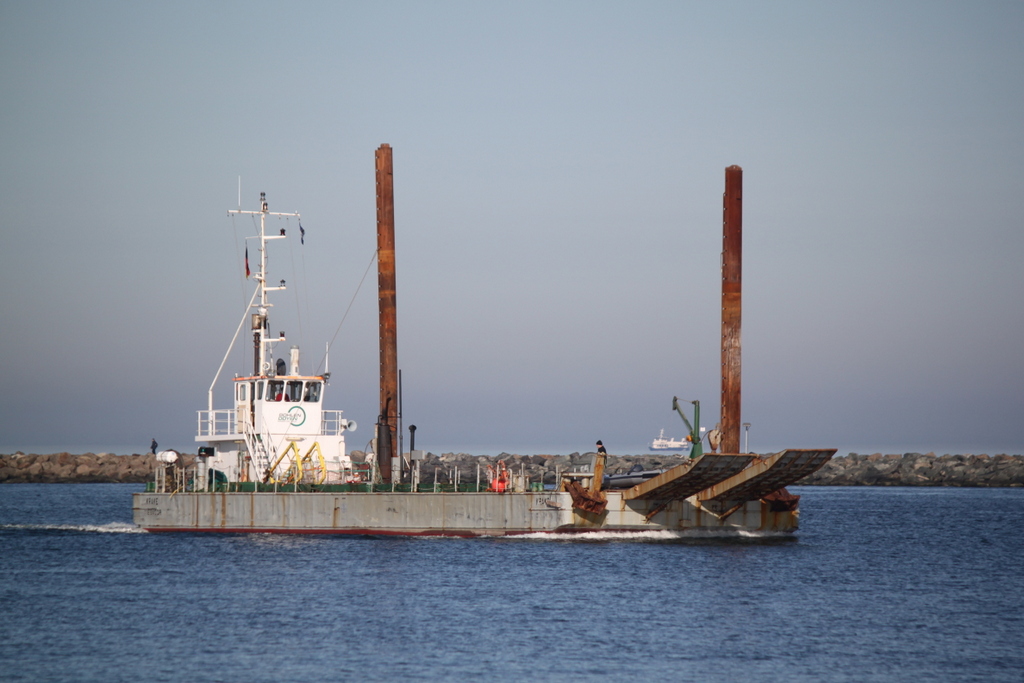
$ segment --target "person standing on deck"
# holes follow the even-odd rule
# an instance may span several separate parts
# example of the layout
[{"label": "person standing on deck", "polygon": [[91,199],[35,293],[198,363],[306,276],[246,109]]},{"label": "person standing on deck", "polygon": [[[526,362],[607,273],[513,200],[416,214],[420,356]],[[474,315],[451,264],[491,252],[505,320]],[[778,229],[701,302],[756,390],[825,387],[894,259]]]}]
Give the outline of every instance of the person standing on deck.
[{"label": "person standing on deck", "polygon": [[156,450],[158,446],[157,442],[154,437],[152,440],[151,438],[151,454],[156,454]]},{"label": "person standing on deck", "polygon": [[606,450],[601,440],[596,441],[597,452],[593,460],[593,476],[590,489],[593,494],[597,496],[600,492],[604,481],[604,472],[607,456]]}]

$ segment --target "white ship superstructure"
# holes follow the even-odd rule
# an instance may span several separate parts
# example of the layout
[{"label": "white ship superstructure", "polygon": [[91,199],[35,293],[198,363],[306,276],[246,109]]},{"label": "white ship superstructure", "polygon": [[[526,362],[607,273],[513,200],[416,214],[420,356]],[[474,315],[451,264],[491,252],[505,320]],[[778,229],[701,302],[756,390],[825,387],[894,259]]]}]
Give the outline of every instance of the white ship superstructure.
[{"label": "white ship superstructure", "polygon": [[[213,409],[213,384],[210,389],[208,410],[199,411],[196,441],[208,445],[199,451],[209,481],[338,483],[351,476],[352,464],[346,452],[345,432],[355,428],[354,422],[345,419],[341,410],[324,410],[323,401],[330,373],[307,375],[300,373],[301,354],[298,346],[289,347],[287,361],[283,358],[274,359],[274,351],[287,342],[285,332],[272,335],[269,321],[270,293],[287,289],[284,280],[273,286],[268,282],[267,253],[268,242],[287,238],[285,230],[275,235],[267,235],[268,217],[300,218],[300,213],[270,213],[265,193],[261,193],[259,211],[232,211],[228,213],[258,216],[259,233],[257,237],[259,259],[253,277],[256,289],[232,343],[232,348],[240,331],[248,321],[253,337],[253,374],[233,378],[233,408]],[[214,379],[215,385],[224,365],[223,361]]]}]

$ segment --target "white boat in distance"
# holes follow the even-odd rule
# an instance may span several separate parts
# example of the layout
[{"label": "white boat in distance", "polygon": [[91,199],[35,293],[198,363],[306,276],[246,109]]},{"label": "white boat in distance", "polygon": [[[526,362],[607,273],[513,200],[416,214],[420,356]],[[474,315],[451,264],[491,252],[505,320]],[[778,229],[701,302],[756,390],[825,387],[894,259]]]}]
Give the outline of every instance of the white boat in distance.
[{"label": "white boat in distance", "polygon": [[692,448],[692,442],[687,439],[680,439],[678,440],[664,437],[664,428],[660,432],[659,437],[653,440],[649,448],[650,451],[678,451],[683,455],[689,454]]}]

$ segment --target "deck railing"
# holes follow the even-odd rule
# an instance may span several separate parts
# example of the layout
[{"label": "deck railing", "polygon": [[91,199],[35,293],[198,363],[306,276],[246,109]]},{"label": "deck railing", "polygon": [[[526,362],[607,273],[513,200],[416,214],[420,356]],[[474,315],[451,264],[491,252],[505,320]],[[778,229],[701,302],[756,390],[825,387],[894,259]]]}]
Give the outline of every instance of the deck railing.
[{"label": "deck railing", "polygon": [[198,411],[198,425],[197,436],[202,437],[208,437],[232,435],[243,436],[237,431],[236,410],[232,409],[211,410]]},{"label": "deck railing", "polygon": [[347,421],[342,419],[342,415],[343,411],[337,410],[322,410],[321,434],[328,435],[336,435],[341,434]]},{"label": "deck railing", "polygon": [[[243,435],[238,429],[236,409],[221,409],[219,410],[206,410],[198,411],[198,424],[197,435],[200,437],[237,436],[241,439]],[[348,422],[342,418],[343,411],[337,410],[323,410],[320,433],[324,435],[337,435],[343,432]]]}]

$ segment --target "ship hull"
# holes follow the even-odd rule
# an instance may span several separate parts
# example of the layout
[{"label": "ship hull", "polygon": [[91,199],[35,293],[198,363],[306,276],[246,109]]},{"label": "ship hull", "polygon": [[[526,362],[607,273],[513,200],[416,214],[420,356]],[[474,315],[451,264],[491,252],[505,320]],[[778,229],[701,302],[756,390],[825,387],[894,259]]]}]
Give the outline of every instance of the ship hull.
[{"label": "ship hull", "polygon": [[702,507],[694,498],[663,503],[645,500],[625,500],[619,491],[605,491],[608,507],[600,515],[572,508],[572,496],[564,492],[482,493],[432,493],[220,492],[138,493],[133,496],[134,523],[149,532],[293,533],[428,536],[500,536],[539,533],[583,533],[600,531],[747,532],[791,532],[797,529],[798,511],[773,511],[770,504],[756,499],[721,517]]}]

